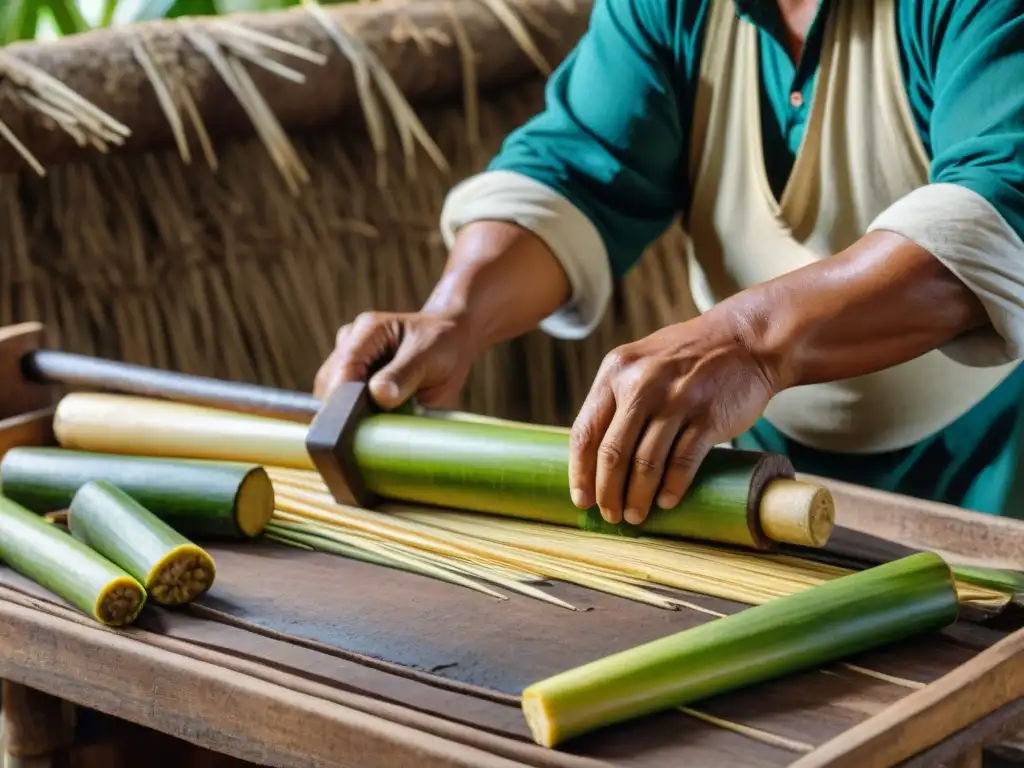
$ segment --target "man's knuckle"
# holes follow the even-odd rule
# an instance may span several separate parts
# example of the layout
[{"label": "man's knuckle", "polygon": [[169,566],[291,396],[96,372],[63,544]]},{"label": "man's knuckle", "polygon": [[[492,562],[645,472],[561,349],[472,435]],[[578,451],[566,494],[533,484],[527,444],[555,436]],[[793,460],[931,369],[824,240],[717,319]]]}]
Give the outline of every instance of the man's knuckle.
[{"label": "man's knuckle", "polygon": [[673,455],[670,459],[670,465],[672,469],[685,472],[695,469],[698,463],[697,457],[691,453],[687,452]]},{"label": "man's knuckle", "polygon": [[359,313],[352,326],[362,328],[372,328],[381,324],[384,318],[384,314],[380,312],[372,310],[369,310]]},{"label": "man's knuckle", "polygon": [[599,446],[598,453],[600,459],[606,466],[615,467],[621,464],[623,457],[623,450],[617,442],[613,441],[605,441]]},{"label": "man's knuckle", "polygon": [[607,353],[603,361],[603,366],[609,375],[613,375],[618,374],[628,367],[635,361],[635,357],[628,345],[623,345],[613,349]]},{"label": "man's knuckle", "polygon": [[593,427],[587,423],[574,425],[570,434],[570,446],[578,451],[586,451],[592,449],[595,443],[595,433]]},{"label": "man's knuckle", "polygon": [[657,475],[660,470],[659,463],[650,457],[636,456],[634,459],[634,470],[635,474],[641,477],[651,477]]}]

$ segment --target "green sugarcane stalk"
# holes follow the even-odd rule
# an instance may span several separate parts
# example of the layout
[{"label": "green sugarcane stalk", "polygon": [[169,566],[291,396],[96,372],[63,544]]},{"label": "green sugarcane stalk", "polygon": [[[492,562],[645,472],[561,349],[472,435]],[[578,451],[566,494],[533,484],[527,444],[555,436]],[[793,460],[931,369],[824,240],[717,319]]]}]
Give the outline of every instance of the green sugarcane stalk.
[{"label": "green sugarcane stalk", "polygon": [[209,554],[159,518],[121,489],[105,481],[90,481],[83,485],[74,496],[69,508],[68,523],[72,537],[99,553],[123,569],[144,586],[151,601],[165,605],[181,605],[195,600],[212,587],[216,572],[215,563]]},{"label": "green sugarcane stalk", "polygon": [[101,623],[113,626],[123,626],[133,622],[146,602],[146,593],[141,584],[120,567],[58,527],[11,500],[0,496],[0,561],[27,578],[50,591]]},{"label": "green sugarcane stalk", "polygon": [[937,630],[956,621],[958,609],[957,591],[949,565],[934,553],[920,553],[821,585],[572,669],[525,688],[521,706],[536,743],[549,747],[603,727],[694,702],[785,675],[813,668],[918,634]]},{"label": "green sugarcane stalk", "polygon": [[67,509],[79,488],[91,481],[105,481],[119,488],[174,529],[187,536],[207,536],[244,539],[256,537],[271,519],[274,506],[273,488],[265,470],[255,464],[179,459],[171,459],[87,452],[55,448],[22,446],[9,450],[0,461],[0,489],[5,496],[38,513]]},{"label": "green sugarcane stalk", "polygon": [[[569,486],[569,434],[564,430],[515,426],[460,419],[427,418],[390,413],[367,416],[358,424],[353,443],[354,458],[367,489],[388,499],[450,507],[608,533],[694,538],[762,549],[771,544],[760,529],[759,506],[761,494],[772,480],[794,477],[792,465],[782,456],[729,449],[713,449],[704,461],[685,497],[671,510],[654,509],[641,526],[604,524],[597,507],[582,512],[572,504]],[[829,533],[833,520],[827,519]]]}]

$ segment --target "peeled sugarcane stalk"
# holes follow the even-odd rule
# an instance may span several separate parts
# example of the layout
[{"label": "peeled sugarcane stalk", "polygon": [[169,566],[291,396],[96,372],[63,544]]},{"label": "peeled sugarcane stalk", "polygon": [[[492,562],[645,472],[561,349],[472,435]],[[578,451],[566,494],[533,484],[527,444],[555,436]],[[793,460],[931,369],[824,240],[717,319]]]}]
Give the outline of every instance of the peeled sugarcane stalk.
[{"label": "peeled sugarcane stalk", "polygon": [[[568,484],[569,437],[564,431],[385,413],[362,416],[351,430],[350,456],[368,492],[384,499],[430,504],[605,532],[695,538],[767,550],[777,541],[816,547],[825,544],[834,526],[834,505],[827,489],[793,480],[793,466],[782,456],[717,448],[707,457],[684,500],[673,510],[654,509],[643,526],[604,525],[596,508],[582,512],[571,503]],[[70,449],[167,457],[243,461],[288,468],[314,469],[314,463],[306,449],[306,428],[295,423],[164,401],[102,394],[70,394],[61,400],[54,419],[54,431],[61,445]]]},{"label": "peeled sugarcane stalk", "polygon": [[146,592],[139,582],[117,565],[56,526],[9,499],[0,496],[0,559],[17,572],[47,589],[101,623],[113,626],[124,626],[134,621],[146,601]]},{"label": "peeled sugarcane stalk", "polygon": [[41,514],[67,508],[78,489],[89,481],[104,481],[116,486],[177,531],[187,536],[208,536],[245,539],[259,535],[272,517],[274,505],[273,488],[264,469],[255,464],[181,460],[82,452],[53,448],[19,447],[8,451],[0,462],[0,486],[4,495]]},{"label": "peeled sugarcane stalk", "polygon": [[178,605],[190,602],[208,590],[215,579],[215,563],[207,552],[188,540],[119,488],[102,481],[91,481],[82,486],[71,502],[68,518],[69,531],[73,537],[118,565],[144,585],[153,601],[165,605]]},{"label": "peeled sugarcane stalk", "polygon": [[934,553],[921,553],[835,580],[584,665],[528,686],[522,694],[522,708],[535,742],[550,747],[599,728],[676,707],[792,673],[810,669],[912,636],[939,629],[956,621],[958,609],[957,591],[949,566]]}]

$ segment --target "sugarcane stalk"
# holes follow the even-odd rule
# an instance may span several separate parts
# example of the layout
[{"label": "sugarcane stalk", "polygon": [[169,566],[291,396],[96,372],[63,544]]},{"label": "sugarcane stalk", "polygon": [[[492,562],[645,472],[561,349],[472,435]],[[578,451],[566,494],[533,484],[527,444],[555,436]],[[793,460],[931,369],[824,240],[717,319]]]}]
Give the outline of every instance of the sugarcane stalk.
[{"label": "sugarcane stalk", "polygon": [[94,480],[109,482],[129,495],[147,509],[183,535],[246,539],[258,536],[273,514],[273,489],[265,470],[255,464],[173,459],[85,452],[57,448],[18,447],[8,451],[0,462],[0,482],[3,494],[35,512],[44,513],[66,509],[77,492],[85,483]]},{"label": "sugarcane stalk", "polygon": [[821,585],[583,665],[528,686],[522,694],[522,708],[535,742],[550,747],[600,728],[697,701],[799,671],[812,669],[907,637],[939,629],[957,620],[958,595],[950,568],[937,554],[920,553]]},{"label": "sugarcane stalk", "polygon": [[181,605],[192,601],[212,587],[216,571],[214,561],[208,553],[172,528],[122,490],[104,481],[92,481],[82,486],[71,502],[68,519],[70,533],[76,539],[118,565],[144,585],[152,600],[163,605]]},{"label": "sugarcane stalk", "polygon": [[141,584],[123,569],[61,529],[7,498],[0,496],[0,560],[22,575],[50,591],[101,623],[112,626],[123,626],[133,622],[146,602],[146,593]]}]

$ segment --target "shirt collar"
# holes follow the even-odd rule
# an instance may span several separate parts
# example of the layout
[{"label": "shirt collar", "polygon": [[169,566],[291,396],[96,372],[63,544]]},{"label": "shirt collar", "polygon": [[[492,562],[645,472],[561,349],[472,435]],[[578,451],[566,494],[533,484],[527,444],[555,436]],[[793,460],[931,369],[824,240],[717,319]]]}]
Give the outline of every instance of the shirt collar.
[{"label": "shirt collar", "polygon": [[[781,36],[783,31],[783,23],[777,2],[773,0],[733,0],[737,15],[776,37]],[[829,0],[819,0],[817,13],[811,28],[812,35],[815,28],[820,26],[825,15],[826,6],[830,5]]]},{"label": "shirt collar", "polygon": [[[784,24],[777,2],[773,0],[733,0],[737,15],[765,32],[782,48],[786,48],[786,34]],[[808,33],[798,70],[803,75],[798,75],[798,79],[804,79],[809,72],[815,69],[820,58],[826,20],[830,9],[834,4],[834,0],[818,0],[818,8]],[[869,0],[852,0],[856,2]]]}]

